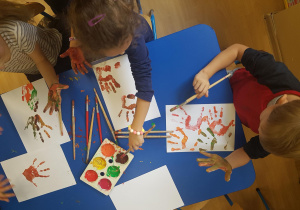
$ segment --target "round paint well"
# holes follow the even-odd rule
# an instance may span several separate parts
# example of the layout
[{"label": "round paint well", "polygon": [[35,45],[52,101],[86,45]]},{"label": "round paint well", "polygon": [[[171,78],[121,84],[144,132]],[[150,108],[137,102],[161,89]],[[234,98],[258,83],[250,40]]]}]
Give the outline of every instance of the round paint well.
[{"label": "round paint well", "polygon": [[93,170],[88,170],[87,172],[86,170],[85,177],[89,182],[93,182],[97,180],[98,176],[98,174]]},{"label": "round paint well", "polygon": [[124,153],[120,152],[122,153],[117,154],[116,158],[116,162],[122,164],[126,164],[127,163],[129,158],[128,155],[124,155]]},{"label": "round paint well", "polygon": [[98,183],[98,184],[102,189],[106,190],[110,190],[112,185],[111,181],[109,179],[105,178],[101,179]]},{"label": "round paint well", "polygon": [[106,167],[106,162],[104,158],[100,157],[95,157],[97,158],[94,158],[92,162],[93,166],[94,167],[98,169],[99,170],[100,170]]},{"label": "round paint well", "polygon": [[101,153],[106,157],[110,157],[114,155],[115,151],[115,149],[113,145],[109,144],[104,144],[106,145],[102,145],[101,149]]},{"label": "round paint well", "polygon": [[107,171],[106,175],[109,177],[118,177],[120,173],[120,167],[118,166],[109,166],[107,170]]},{"label": "round paint well", "polygon": [[101,172],[100,175],[103,176],[106,174],[103,172]]},{"label": "round paint well", "polygon": [[109,159],[109,163],[113,163],[113,160],[111,159]]}]

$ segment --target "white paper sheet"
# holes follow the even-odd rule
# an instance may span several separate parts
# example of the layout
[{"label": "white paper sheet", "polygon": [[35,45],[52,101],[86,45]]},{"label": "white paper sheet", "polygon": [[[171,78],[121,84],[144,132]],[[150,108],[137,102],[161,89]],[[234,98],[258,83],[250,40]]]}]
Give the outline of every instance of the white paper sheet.
[{"label": "white paper sheet", "polygon": [[110,194],[110,196],[117,210],[141,210],[139,209],[148,210],[172,210],[180,207],[184,205],[183,201],[169,172],[167,166],[163,166],[159,168],[138,177],[126,182],[119,185],[114,188]]},{"label": "white paper sheet", "polygon": [[[7,177],[12,185],[14,185],[13,190],[19,202],[25,201],[39,196],[71,186],[76,184],[76,182],[62,150],[58,144],[53,146],[33,152],[29,153],[1,162],[1,164]],[[41,176],[46,176],[44,177],[40,177],[36,176],[29,182],[23,174],[24,172],[28,173],[33,175],[34,167],[37,173]]]},{"label": "white paper sheet", "polygon": [[[234,151],[235,135],[235,109],[233,104],[193,104],[189,105],[186,105],[171,112],[170,109],[177,105],[166,105],[166,130],[173,130],[172,137],[166,140],[167,148],[167,152],[198,152],[200,148],[210,151]],[[209,129],[214,133],[214,137],[209,131]]]},{"label": "white paper sheet", "polygon": [[[44,80],[45,79],[41,79],[32,83],[37,92],[37,96],[32,98],[29,102],[29,106],[26,100],[25,94],[33,95],[31,90],[27,92],[25,86],[21,87],[6,93],[1,96],[7,109],[14,124],[25,147],[28,152],[35,151],[42,148],[47,148],[52,145],[59,145],[66,142],[70,141],[70,139],[66,129],[63,124],[63,129],[64,135],[61,137],[59,123],[58,112],[53,112],[53,114],[49,116],[49,111],[43,114],[43,110],[46,105],[48,101],[48,89]],[[36,132],[35,138],[33,132],[33,128],[30,124],[26,130],[25,127],[28,121],[29,117],[33,117],[38,114],[45,124],[51,126],[49,127],[45,126],[41,127],[41,124],[38,123],[40,130]],[[38,108],[36,112],[29,107],[34,107],[34,105],[38,100]],[[50,138],[48,137],[47,133],[49,134]]]},{"label": "white paper sheet", "polygon": [[[109,60],[93,66],[93,69],[97,79],[99,85],[110,116],[115,130],[123,129],[129,126],[132,122],[135,111],[134,104],[136,104],[136,99],[135,95],[137,91],[135,87],[135,82],[131,70],[127,54],[119,57]],[[155,98],[153,96],[148,113],[146,117],[145,121],[160,117],[160,114]],[[125,100],[124,106],[122,109],[122,96]]]}]

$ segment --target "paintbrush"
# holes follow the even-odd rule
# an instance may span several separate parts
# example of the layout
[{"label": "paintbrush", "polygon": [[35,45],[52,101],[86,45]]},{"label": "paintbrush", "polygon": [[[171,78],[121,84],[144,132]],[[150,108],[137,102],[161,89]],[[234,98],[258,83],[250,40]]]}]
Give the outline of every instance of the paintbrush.
[{"label": "paintbrush", "polygon": [[63,131],[62,118],[61,105],[60,103],[58,110],[59,108],[58,112],[59,110],[59,122],[60,126],[61,136],[63,136]]},{"label": "paintbrush", "polygon": [[91,139],[92,135],[93,125],[94,118],[95,108],[93,108],[91,122],[90,127],[89,138],[87,152],[86,163],[88,164],[89,155],[91,144]]},{"label": "paintbrush", "polygon": [[75,121],[74,106],[74,100],[72,100],[72,128],[73,142],[73,157],[75,161]]},{"label": "paintbrush", "polygon": [[156,125],[154,123],[151,128],[147,131],[144,133],[143,138],[145,138],[148,134],[148,133],[154,129]]},{"label": "paintbrush", "polygon": [[[171,136],[161,136],[147,135],[148,136],[144,137],[145,139],[160,138],[171,138]],[[129,136],[117,136],[117,138],[129,138]]]},{"label": "paintbrush", "polygon": [[[150,131],[149,133],[151,134],[158,133],[172,133],[175,131]],[[128,134],[131,132],[127,131],[115,131],[116,136],[117,135],[122,134]]]},{"label": "paintbrush", "polygon": [[[170,109],[170,113],[171,112],[179,108],[180,107],[181,107],[190,102],[196,98],[198,94],[196,94],[194,95],[186,100],[186,101],[181,104],[174,107]],[[230,74],[227,75],[214,83],[211,85],[210,85],[208,89],[212,88],[213,87],[224,80],[230,76],[232,75]]]},{"label": "paintbrush", "polygon": [[117,145],[118,145],[118,142],[115,136],[114,131],[111,124],[110,123],[110,122],[107,116],[102,104],[95,88],[94,87],[94,91],[96,96],[101,109],[103,113],[105,119],[111,132],[114,139]]}]

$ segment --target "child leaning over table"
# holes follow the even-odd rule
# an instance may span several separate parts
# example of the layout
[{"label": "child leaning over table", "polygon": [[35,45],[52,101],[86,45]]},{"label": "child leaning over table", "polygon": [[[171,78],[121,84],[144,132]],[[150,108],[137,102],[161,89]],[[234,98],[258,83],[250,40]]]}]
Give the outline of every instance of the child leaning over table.
[{"label": "child leaning over table", "polygon": [[263,158],[271,153],[278,156],[290,158],[300,159],[300,84],[298,80],[283,63],[275,61],[272,55],[266,52],[255,50],[240,44],[234,44],[219,54],[204,68],[195,76],[193,83],[195,91],[199,98],[204,95],[208,97],[209,78],[218,71],[227,67],[236,60],[240,60],[245,68],[237,70],[230,79],[230,83],[233,93],[233,102],[237,113],[242,123],[253,131],[260,134],[252,138],[241,148],[237,149],[224,159],[218,155],[199,151],[209,159],[198,158],[199,166],[212,166],[205,171],[210,172],[220,169],[225,171],[225,180],[229,181],[233,169],[245,165],[252,159]]},{"label": "child leaning over table", "polygon": [[33,78],[41,74],[44,78],[49,88],[48,103],[43,112],[50,108],[50,115],[55,110],[56,110],[61,101],[60,93],[61,89],[67,89],[69,86],[60,84],[53,67],[56,63],[62,44],[62,35],[55,29],[40,28],[28,23],[32,20],[33,16],[39,13],[34,10],[40,7],[36,7],[37,3],[24,5],[4,0],[0,0],[0,71],[19,73],[24,73],[31,83],[34,79]]},{"label": "child leaning over table", "polygon": [[70,22],[72,36],[70,40],[70,47],[61,57],[69,56],[71,60],[71,64],[75,73],[81,72],[83,74],[88,72],[84,65],[92,66],[84,59],[82,50],[91,54],[106,57],[113,57],[127,53],[137,91],[136,95],[137,99],[136,108],[133,121],[131,125],[131,131],[129,135],[129,147],[133,151],[138,149],[144,142],[143,135],[137,135],[143,128],[143,124],[147,114],[154,92],[152,88],[151,67],[151,62],[146,44],[146,42],[152,41],[154,37],[150,27],[145,19],[133,11],[134,4],[132,0],[72,0],[68,9],[68,14]]}]

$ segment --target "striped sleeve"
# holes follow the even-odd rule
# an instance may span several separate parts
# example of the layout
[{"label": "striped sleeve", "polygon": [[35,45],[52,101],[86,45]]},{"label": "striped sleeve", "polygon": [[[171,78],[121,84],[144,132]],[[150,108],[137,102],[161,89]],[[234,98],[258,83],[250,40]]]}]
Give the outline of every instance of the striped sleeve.
[{"label": "striped sleeve", "polygon": [[33,51],[35,47],[37,40],[37,31],[36,27],[30,24],[24,22],[18,21],[16,22],[15,35],[16,41],[18,46],[20,50],[21,51],[27,54],[31,54]]}]

